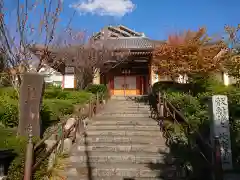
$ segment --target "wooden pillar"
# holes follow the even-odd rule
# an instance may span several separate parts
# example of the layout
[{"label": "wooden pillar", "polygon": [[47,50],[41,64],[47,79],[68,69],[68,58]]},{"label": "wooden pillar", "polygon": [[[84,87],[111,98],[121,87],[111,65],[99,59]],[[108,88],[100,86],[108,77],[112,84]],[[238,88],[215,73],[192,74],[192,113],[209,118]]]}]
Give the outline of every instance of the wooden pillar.
[{"label": "wooden pillar", "polygon": [[148,69],[149,69],[148,80],[149,83],[147,84],[151,85],[152,83],[152,78],[151,80],[152,75],[151,64],[149,64]]}]

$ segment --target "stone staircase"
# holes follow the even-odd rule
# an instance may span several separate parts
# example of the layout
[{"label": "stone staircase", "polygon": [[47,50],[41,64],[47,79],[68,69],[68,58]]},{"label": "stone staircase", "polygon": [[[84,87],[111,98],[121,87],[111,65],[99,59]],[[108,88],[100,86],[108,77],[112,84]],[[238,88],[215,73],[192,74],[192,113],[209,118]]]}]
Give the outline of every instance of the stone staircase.
[{"label": "stone staircase", "polygon": [[165,141],[156,122],[149,117],[150,113],[148,105],[137,103],[131,100],[119,99],[114,99],[109,101],[109,102],[101,112],[91,120],[87,126],[85,134],[77,139],[77,142],[74,146],[70,157],[69,158],[70,165],[64,173],[68,180],[143,180],[172,179],[167,177],[169,173],[166,174],[166,169],[172,166],[170,162],[168,166],[165,163],[165,155],[168,151],[165,145]]}]

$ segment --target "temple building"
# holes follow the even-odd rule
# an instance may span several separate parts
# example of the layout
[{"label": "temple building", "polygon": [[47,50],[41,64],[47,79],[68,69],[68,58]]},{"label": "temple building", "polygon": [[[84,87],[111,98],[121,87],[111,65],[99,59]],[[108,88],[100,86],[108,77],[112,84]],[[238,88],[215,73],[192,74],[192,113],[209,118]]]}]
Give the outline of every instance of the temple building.
[{"label": "temple building", "polygon": [[[152,65],[152,53],[156,45],[164,42],[152,40],[144,36],[144,33],[140,33],[123,26],[109,26],[104,28],[90,39],[91,43],[91,46],[84,45],[86,49],[91,49],[102,50],[100,47],[104,46],[104,50],[114,51],[114,55],[105,56],[104,63],[105,64],[98,67],[99,63],[96,63],[95,71],[91,81],[95,84],[106,84],[108,87],[112,95],[124,95],[128,96],[133,95],[142,95],[147,94],[149,85],[153,84],[159,80],[159,75],[156,70]],[[56,66],[54,59],[58,57],[64,57],[63,63],[58,66],[58,71],[63,74],[63,88],[76,88],[78,81],[77,74],[77,67],[81,67],[76,57],[65,57],[63,52],[77,51],[76,49],[82,49],[82,47],[75,46],[71,47],[57,48],[48,48],[48,52],[51,54],[52,60],[47,60],[49,64],[53,62],[55,63],[50,66]],[[36,45],[30,49],[40,58],[42,58],[44,54],[42,46]],[[77,58],[86,58],[86,56],[78,56]]]},{"label": "temple building", "polygon": [[[95,84],[105,84],[109,89],[111,95],[120,96],[128,96],[143,95],[147,94],[149,90],[149,86],[159,81],[169,81],[171,79],[159,74],[157,68],[153,66],[152,59],[153,58],[152,54],[154,49],[159,45],[166,42],[162,41],[158,41],[150,39],[140,32],[138,32],[121,25],[119,26],[109,26],[104,28],[93,36],[90,39],[87,44],[65,47],[57,47],[59,48],[48,47],[47,52],[43,50],[45,48],[39,45],[31,48],[31,51],[40,58],[44,58],[44,54],[50,54],[50,57],[46,63],[49,64],[63,75],[62,82],[62,88],[71,88],[82,87],[91,82]],[[221,75],[224,84],[229,83],[226,79],[226,74]],[[179,77],[177,81],[181,82],[186,81],[185,77]]]}]

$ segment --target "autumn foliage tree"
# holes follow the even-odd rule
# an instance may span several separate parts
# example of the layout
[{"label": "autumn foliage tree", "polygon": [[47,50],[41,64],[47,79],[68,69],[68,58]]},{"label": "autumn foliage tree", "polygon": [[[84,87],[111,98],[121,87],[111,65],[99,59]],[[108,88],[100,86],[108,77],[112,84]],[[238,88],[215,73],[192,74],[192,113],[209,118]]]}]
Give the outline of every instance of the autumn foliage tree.
[{"label": "autumn foliage tree", "polygon": [[184,33],[172,35],[169,36],[167,42],[155,48],[153,55],[153,62],[155,66],[157,66],[159,71],[163,74],[169,76],[173,79],[181,75],[186,75],[190,77],[197,75],[205,76],[217,71],[221,70],[223,60],[225,59],[218,55],[225,46],[222,41],[213,41],[206,33],[206,28],[200,28],[197,32],[189,31]]}]

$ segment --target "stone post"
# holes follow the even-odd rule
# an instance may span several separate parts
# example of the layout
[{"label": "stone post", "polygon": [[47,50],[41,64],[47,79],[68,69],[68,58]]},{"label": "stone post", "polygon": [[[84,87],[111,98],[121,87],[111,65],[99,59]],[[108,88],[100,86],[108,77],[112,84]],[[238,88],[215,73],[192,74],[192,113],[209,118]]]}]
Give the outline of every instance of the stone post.
[{"label": "stone post", "polygon": [[[231,170],[232,168],[232,156],[231,145],[229,121],[229,120],[228,100],[227,96],[221,95],[215,95],[211,97],[210,109],[211,119],[212,120],[211,127],[211,141],[214,148],[216,145],[213,139],[217,139],[219,140],[220,152],[221,162],[223,171],[224,170]],[[216,154],[214,154],[213,157],[216,157]]]},{"label": "stone post", "polygon": [[27,130],[30,124],[32,127],[32,132],[33,136],[38,137],[42,136],[41,135],[41,126],[40,111],[42,98],[44,79],[42,75],[34,73],[25,73],[23,76],[23,80],[20,89],[20,112],[19,110],[20,115],[19,122],[18,131],[18,135],[23,136],[28,136],[28,132]]}]

